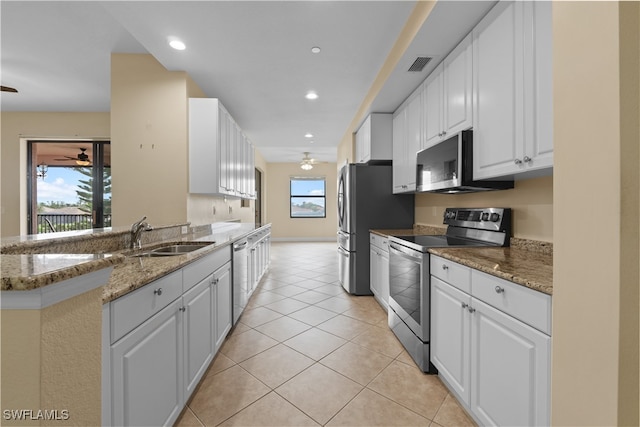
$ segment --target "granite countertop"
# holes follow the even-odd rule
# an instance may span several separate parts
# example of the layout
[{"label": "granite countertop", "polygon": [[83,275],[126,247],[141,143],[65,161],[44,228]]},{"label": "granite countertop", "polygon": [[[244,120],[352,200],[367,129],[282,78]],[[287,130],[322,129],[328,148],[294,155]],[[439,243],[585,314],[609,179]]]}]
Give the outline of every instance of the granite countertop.
[{"label": "granite countertop", "polygon": [[[458,263],[510,281],[547,294],[552,295],[553,291],[553,264],[552,243],[521,239],[511,238],[511,247],[471,248],[431,248],[428,252]],[[444,234],[445,230],[437,227],[419,226],[412,229],[390,230],[369,230],[384,237],[393,236],[404,236]]]},{"label": "granite countertop", "polygon": [[125,256],[117,254],[1,254],[1,291],[13,291],[32,290],[118,264],[123,261]]},{"label": "granite countertop", "polygon": [[259,225],[237,223],[222,228],[200,227],[199,231],[178,237],[172,237],[145,245],[138,252],[142,252],[167,242],[189,242],[194,241],[211,243],[198,250],[181,255],[162,257],[130,257],[131,249],[112,253],[92,254],[58,254],[54,253],[36,254],[1,254],[1,291],[14,291],[35,289],[78,276],[110,266],[114,266],[109,282],[103,289],[103,303],[107,303],[171,272],[177,270],[194,261],[222,247],[231,245],[235,241],[263,227]]},{"label": "granite countertop", "polygon": [[429,249],[430,253],[495,276],[550,295],[553,293],[553,276],[552,255],[545,253],[512,247],[501,248],[435,248]]}]

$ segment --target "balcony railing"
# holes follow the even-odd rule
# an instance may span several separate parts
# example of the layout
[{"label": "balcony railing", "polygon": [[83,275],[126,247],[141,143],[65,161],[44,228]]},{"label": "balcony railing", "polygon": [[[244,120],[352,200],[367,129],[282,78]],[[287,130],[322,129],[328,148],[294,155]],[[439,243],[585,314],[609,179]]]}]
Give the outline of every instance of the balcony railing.
[{"label": "balcony railing", "polygon": [[[92,228],[92,214],[37,214],[37,233],[47,233],[65,231],[70,231],[90,229]],[[105,227],[111,227],[111,214],[105,214],[104,219]]]}]

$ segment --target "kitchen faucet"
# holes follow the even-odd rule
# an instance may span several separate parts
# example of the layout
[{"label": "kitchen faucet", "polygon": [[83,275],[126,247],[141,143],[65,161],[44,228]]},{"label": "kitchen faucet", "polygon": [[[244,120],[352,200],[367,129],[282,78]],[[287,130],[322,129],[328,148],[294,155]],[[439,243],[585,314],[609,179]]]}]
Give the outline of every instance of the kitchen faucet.
[{"label": "kitchen faucet", "polygon": [[154,229],[145,221],[147,217],[145,216],[133,224],[131,228],[131,249],[141,249],[141,237],[142,231],[150,231]]}]

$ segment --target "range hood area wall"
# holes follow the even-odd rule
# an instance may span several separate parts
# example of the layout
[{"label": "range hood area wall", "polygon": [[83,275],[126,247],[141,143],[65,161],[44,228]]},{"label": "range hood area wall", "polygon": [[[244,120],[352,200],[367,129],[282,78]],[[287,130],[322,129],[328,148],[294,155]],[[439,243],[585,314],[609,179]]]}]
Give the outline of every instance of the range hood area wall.
[{"label": "range hood area wall", "polygon": [[436,226],[442,227],[444,208],[449,207],[478,207],[495,206],[511,208],[513,213],[513,237],[550,242],[553,242],[553,176],[548,176],[528,180],[516,181],[514,189],[476,193],[450,195],[446,194],[420,193],[415,195],[415,220],[417,224]]}]

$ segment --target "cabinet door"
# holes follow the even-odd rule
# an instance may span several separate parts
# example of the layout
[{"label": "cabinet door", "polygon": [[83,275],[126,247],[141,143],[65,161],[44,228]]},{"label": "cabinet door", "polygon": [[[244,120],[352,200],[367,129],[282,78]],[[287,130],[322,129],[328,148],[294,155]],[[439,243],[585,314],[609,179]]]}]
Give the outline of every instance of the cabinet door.
[{"label": "cabinet door", "polygon": [[180,310],[182,300],[178,299],[117,342],[111,346],[113,425],[149,426],[172,425],[180,413],[184,404],[183,391],[183,365],[182,314]]},{"label": "cabinet door", "polygon": [[553,47],[552,38],[552,2],[542,2],[524,2],[525,28],[530,30],[525,31],[525,99],[526,105],[532,105],[532,108],[527,109],[526,128],[532,130],[526,134],[526,143],[524,153],[530,160],[523,163],[527,171],[553,167],[553,130],[552,51]]},{"label": "cabinet door", "polygon": [[443,80],[443,126],[442,130],[444,138],[473,126],[472,117],[472,75],[473,71],[472,62],[472,35],[470,34],[444,59]]},{"label": "cabinet door", "polygon": [[515,159],[521,159],[524,141],[523,108],[523,33],[522,29],[523,11],[523,2],[499,2],[476,27],[473,32],[473,112],[474,143],[473,145],[474,179],[489,178],[511,174],[517,170]]},{"label": "cabinet door", "polygon": [[470,324],[471,320],[468,308],[471,302],[471,297],[448,284],[431,275],[431,294],[432,300],[431,305],[432,309],[431,316],[432,321],[431,332],[431,361],[438,369],[440,376],[444,378],[463,402],[468,405],[470,401],[470,379],[471,359],[470,348],[471,344],[470,337]]},{"label": "cabinet door", "polygon": [[370,289],[376,298],[376,299],[380,299],[379,278],[379,255],[377,251],[374,247],[370,247]]},{"label": "cabinet door", "polygon": [[425,88],[424,93],[425,99],[424,103],[425,115],[425,143],[423,149],[434,145],[442,139],[443,123],[442,111],[443,97],[443,64],[440,64],[429,76],[425,81]]},{"label": "cabinet door", "polygon": [[550,337],[499,311],[473,298],[472,305],[475,311],[472,315],[471,367],[472,377],[471,409],[483,425],[499,425],[506,426],[527,425],[532,426],[549,425],[550,367]]},{"label": "cabinet door", "polygon": [[404,183],[403,179],[405,175],[406,161],[406,157],[405,153],[406,147],[405,137],[406,115],[406,107],[401,107],[394,115],[392,125],[393,136],[392,157],[392,171],[393,193],[400,193],[404,192]]},{"label": "cabinet door", "polygon": [[229,262],[214,273],[213,279],[215,294],[215,346],[214,353],[218,351],[231,328],[232,324],[232,306],[233,302],[232,297],[231,268],[231,263]]},{"label": "cabinet door", "polygon": [[219,165],[218,169],[220,186],[219,191],[223,193],[227,192],[229,188],[229,152],[230,146],[229,137],[229,131],[230,117],[224,108],[219,108]]},{"label": "cabinet door", "polygon": [[185,381],[186,399],[190,396],[199,382],[213,357],[214,343],[213,333],[215,326],[212,295],[212,275],[203,280],[183,295],[184,319],[185,370]]},{"label": "cabinet door", "polygon": [[379,286],[380,298],[382,299],[385,310],[388,311],[389,291],[389,255],[381,250],[379,258]]},{"label": "cabinet door", "polygon": [[416,187],[416,154],[421,149],[423,138],[423,86],[421,85],[412,95],[407,105],[406,118],[406,147],[405,152],[404,183],[406,186],[405,191],[415,191]]}]

